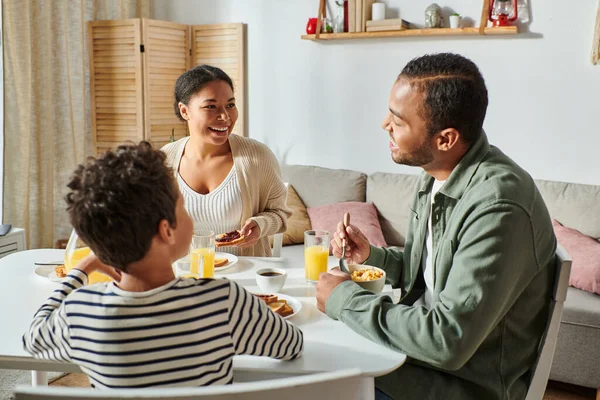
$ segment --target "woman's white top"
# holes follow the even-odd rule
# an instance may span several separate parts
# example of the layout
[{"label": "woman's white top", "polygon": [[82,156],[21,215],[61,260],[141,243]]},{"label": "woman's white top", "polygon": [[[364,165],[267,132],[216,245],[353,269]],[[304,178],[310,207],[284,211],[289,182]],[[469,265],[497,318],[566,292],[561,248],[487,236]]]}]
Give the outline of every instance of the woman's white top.
[{"label": "woman's white top", "polygon": [[[241,191],[234,166],[231,171],[220,185],[212,191],[206,194],[201,194],[193,190],[184,180],[178,172],[176,174],[179,187],[183,196],[185,208],[192,219],[194,223],[194,232],[205,231],[212,231],[216,234],[225,233],[242,228],[240,225],[243,205]],[[234,246],[226,246],[218,249],[218,251],[239,255],[239,248]]]}]

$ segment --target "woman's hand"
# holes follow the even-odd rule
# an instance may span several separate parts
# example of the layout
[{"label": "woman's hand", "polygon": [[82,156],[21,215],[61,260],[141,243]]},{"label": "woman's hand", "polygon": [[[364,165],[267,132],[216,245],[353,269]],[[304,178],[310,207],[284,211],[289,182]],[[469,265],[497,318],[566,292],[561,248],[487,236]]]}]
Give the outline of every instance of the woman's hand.
[{"label": "woman's hand", "polygon": [[249,218],[241,229],[241,232],[244,236],[244,241],[237,246],[241,247],[248,247],[253,245],[259,240],[260,236],[260,229],[256,221]]}]

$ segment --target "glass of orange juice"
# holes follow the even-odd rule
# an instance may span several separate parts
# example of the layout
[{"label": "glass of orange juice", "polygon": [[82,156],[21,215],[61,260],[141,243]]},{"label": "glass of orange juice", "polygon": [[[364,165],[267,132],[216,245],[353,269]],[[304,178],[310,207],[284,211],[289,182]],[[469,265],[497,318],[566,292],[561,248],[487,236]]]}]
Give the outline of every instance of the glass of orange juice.
[{"label": "glass of orange juice", "polygon": [[195,233],[192,239],[190,253],[190,272],[189,276],[199,278],[214,278],[215,241],[215,235],[213,231],[206,231],[202,232],[195,232]]},{"label": "glass of orange juice", "polygon": [[[75,230],[73,229],[66,248],[64,262],[65,268],[67,273],[72,269],[84,258],[91,254],[91,250],[78,236]],[[100,272],[96,271],[90,274],[88,278],[88,284],[104,282],[109,282],[113,279]]]},{"label": "glass of orange juice", "polygon": [[315,283],[318,281],[320,273],[328,271],[328,263],[330,239],[330,233],[326,231],[310,230],[304,233],[305,270],[305,277],[308,282]]}]

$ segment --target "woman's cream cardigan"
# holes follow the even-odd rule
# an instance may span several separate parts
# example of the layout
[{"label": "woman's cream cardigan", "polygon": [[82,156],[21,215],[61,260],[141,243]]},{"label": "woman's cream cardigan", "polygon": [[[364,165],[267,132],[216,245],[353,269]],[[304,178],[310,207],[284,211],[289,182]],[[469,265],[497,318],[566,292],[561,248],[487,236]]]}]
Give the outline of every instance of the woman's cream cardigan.
[{"label": "woman's cream cardigan", "polygon": [[[287,218],[293,213],[286,207],[287,190],[282,179],[279,163],[274,155],[267,146],[255,140],[232,134],[229,139],[235,167],[242,197],[243,206],[240,227],[249,219],[255,220],[260,229],[260,238],[253,247],[241,248],[241,255],[248,256],[271,256],[271,249],[268,242],[268,236],[287,231]],[[165,145],[161,150],[167,154],[167,163],[177,175],[178,165],[189,137],[185,137],[175,142]]]}]

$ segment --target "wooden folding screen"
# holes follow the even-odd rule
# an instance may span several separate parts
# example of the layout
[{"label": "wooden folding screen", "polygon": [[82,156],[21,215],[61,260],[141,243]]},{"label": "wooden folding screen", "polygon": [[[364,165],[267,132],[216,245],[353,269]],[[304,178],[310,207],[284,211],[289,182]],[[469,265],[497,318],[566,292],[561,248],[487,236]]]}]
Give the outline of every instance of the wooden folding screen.
[{"label": "wooden folding screen", "polygon": [[144,19],[142,23],[144,43],[143,63],[144,77],[145,129],[146,139],[152,142],[155,147],[162,146],[170,141],[172,130],[176,140],[187,135],[187,126],[178,119],[174,112],[174,105],[173,90],[176,79],[190,67],[190,26],[169,22]]},{"label": "wooden folding screen", "polygon": [[191,26],[164,21],[145,19],[130,19],[128,20],[92,21],[88,23],[88,33],[92,130],[94,154],[99,154],[106,150],[126,141],[148,140],[158,148],[170,141],[172,132],[175,140],[187,135],[187,126],[177,118],[174,112],[173,88],[177,77],[187,69],[200,64],[210,64],[221,68],[231,76],[234,83],[236,101],[240,116],[234,132],[245,136],[244,118],[245,112],[245,65],[243,24],[224,24]]},{"label": "wooden folding screen", "polygon": [[142,61],[140,56],[141,36],[140,19],[130,19],[128,20],[96,21],[89,24],[88,29],[92,133],[94,154],[99,154],[104,151],[128,140],[136,142],[144,139]]}]

